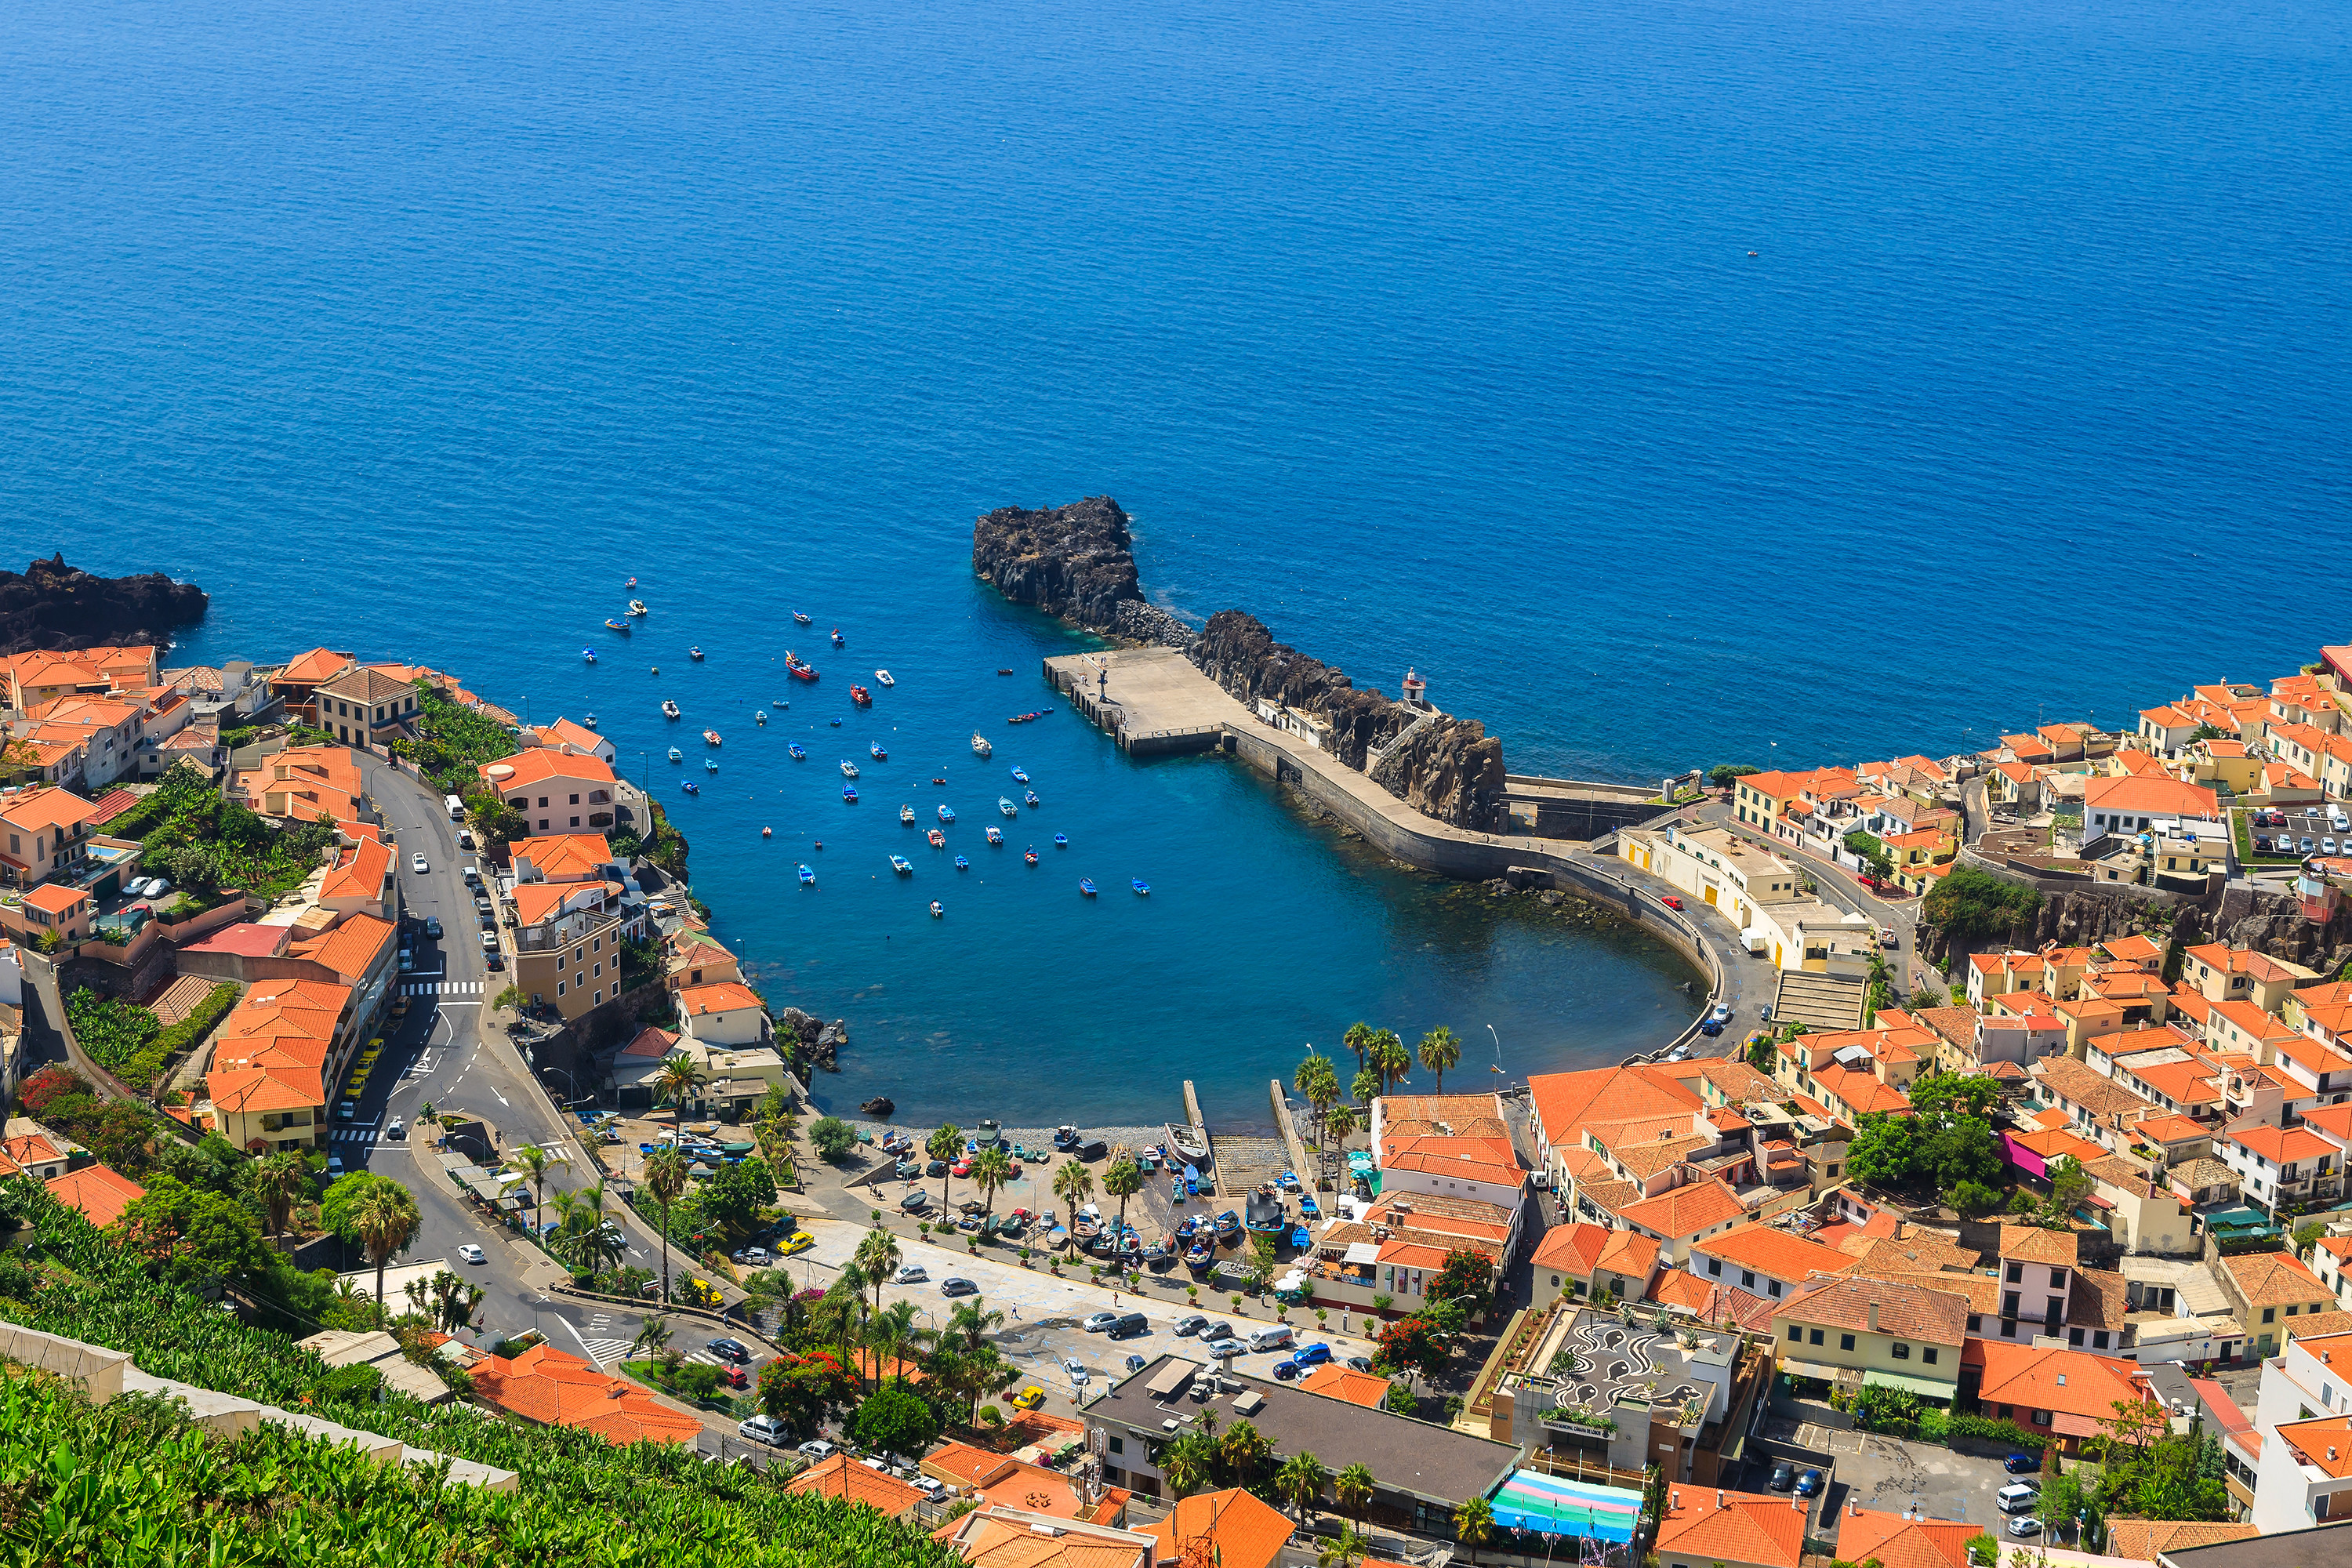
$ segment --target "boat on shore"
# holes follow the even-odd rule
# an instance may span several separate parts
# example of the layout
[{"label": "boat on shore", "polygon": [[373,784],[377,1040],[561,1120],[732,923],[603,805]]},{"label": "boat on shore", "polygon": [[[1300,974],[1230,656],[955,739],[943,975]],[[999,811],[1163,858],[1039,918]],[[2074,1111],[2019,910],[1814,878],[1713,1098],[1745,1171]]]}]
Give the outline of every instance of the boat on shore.
[{"label": "boat on shore", "polygon": [[894,854],[888,858],[894,871],[900,875],[910,875],[913,869],[912,863],[904,858]]},{"label": "boat on shore", "polygon": [[814,885],[816,877],[811,867],[803,863],[797,867],[798,879],[803,885]]},{"label": "boat on shore", "polygon": [[876,680],[881,685],[887,688],[895,687],[895,679],[887,669],[877,668],[875,673]]},{"label": "boat on shore", "polygon": [[799,659],[796,655],[789,649],[785,656],[785,664],[788,674],[793,678],[803,681],[814,682],[819,679],[818,671],[813,667]]},{"label": "boat on shore", "polygon": [[666,719],[675,721],[681,717],[681,710],[675,700],[665,699],[661,705],[661,710]]},{"label": "boat on shore", "polygon": [[992,845],[1001,845],[1003,841],[1002,830],[994,826],[990,826],[986,830],[987,841]]},{"label": "boat on shore", "polygon": [[674,746],[668,749],[667,755],[668,761],[673,763],[681,763],[683,760],[682,753],[678,748]]},{"label": "boat on shore", "polygon": [[607,618],[604,624],[607,629],[625,634],[629,633],[632,629],[627,621],[620,618]]},{"label": "boat on shore", "polygon": [[706,729],[702,733],[702,737],[708,745],[714,747],[721,746],[723,742],[719,732],[712,729]]},{"label": "boat on shore", "polygon": [[952,809],[944,804],[940,804],[937,808],[937,815],[940,821],[948,824],[953,823],[955,819],[955,815]]},{"label": "boat on shore", "polygon": [[912,826],[916,819],[911,805],[902,805],[899,814],[899,820],[905,825]]},{"label": "boat on shore", "polygon": [[984,1118],[978,1124],[974,1136],[981,1147],[992,1146],[1002,1141],[1001,1123],[997,1121]]},{"label": "boat on shore", "polygon": [[927,837],[932,847],[936,849],[944,849],[946,842],[944,835],[940,830],[935,828],[928,831]]},{"label": "boat on shore", "polygon": [[628,605],[628,613],[634,616],[645,616],[649,613],[647,607],[641,599],[632,599]]},{"label": "boat on shore", "polygon": [[788,746],[788,753],[793,761],[804,761],[808,753],[803,746],[797,742],[790,742]]},{"label": "boat on shore", "polygon": [[1188,1125],[1167,1124],[1168,1147],[1190,1165],[1205,1164],[1209,1159],[1210,1148],[1203,1136],[1195,1129]]},{"label": "boat on shore", "polygon": [[887,754],[886,749],[877,742],[869,744],[869,754],[875,761],[887,761]]},{"label": "boat on shore", "polygon": [[971,748],[976,754],[984,758],[990,756],[992,752],[992,746],[980,731],[974,731],[971,738]]},{"label": "boat on shore", "polygon": [[1090,879],[1081,878],[1079,881],[1079,887],[1083,897],[1093,898],[1097,896],[1097,889]]},{"label": "boat on shore", "polygon": [[845,759],[839,763],[839,770],[845,778],[855,779],[859,776],[859,770],[855,763]]}]

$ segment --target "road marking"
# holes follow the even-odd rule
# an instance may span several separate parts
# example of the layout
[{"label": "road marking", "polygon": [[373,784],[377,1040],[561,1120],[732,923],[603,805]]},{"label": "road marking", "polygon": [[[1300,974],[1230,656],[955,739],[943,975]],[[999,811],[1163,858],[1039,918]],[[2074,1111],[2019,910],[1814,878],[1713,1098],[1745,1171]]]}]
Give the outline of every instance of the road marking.
[{"label": "road marking", "polygon": [[494,1088],[493,1093],[502,1106],[510,1106],[510,1103],[504,1095]]}]

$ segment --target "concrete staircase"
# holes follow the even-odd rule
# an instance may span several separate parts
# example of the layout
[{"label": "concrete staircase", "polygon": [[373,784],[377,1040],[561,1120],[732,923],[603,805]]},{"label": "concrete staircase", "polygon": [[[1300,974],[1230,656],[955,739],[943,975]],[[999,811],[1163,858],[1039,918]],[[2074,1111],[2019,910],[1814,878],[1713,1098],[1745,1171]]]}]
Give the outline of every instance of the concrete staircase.
[{"label": "concrete staircase", "polygon": [[1802,1023],[1816,1030],[1857,1030],[1862,1027],[1867,985],[1864,980],[1839,978],[1822,973],[1784,969],[1778,972],[1779,986],[1771,1020],[1772,1024]]}]

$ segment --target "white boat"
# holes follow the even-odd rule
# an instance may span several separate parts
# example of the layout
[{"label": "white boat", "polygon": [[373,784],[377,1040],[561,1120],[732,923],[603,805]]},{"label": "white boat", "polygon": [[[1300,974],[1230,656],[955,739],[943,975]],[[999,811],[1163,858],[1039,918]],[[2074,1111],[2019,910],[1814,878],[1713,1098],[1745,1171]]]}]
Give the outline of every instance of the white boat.
[{"label": "white boat", "polygon": [[628,605],[628,614],[634,616],[643,616],[648,614],[647,607],[641,599],[631,599]]},{"label": "white boat", "polygon": [[674,746],[668,749],[667,758],[670,763],[682,763],[683,757],[679,749]]},{"label": "white boat", "polygon": [[989,843],[1001,845],[1003,841],[1002,830],[991,825],[986,830],[986,836]]},{"label": "white boat", "polygon": [[886,688],[895,686],[895,679],[889,671],[886,668],[877,668],[875,673],[876,681]]},{"label": "white boat", "polygon": [[1001,814],[1007,817],[1014,817],[1018,816],[1018,809],[1008,797],[1000,796],[998,804]]},{"label": "white boat", "polygon": [[667,719],[676,721],[680,717],[680,710],[675,700],[665,700],[662,704],[662,711]]},{"label": "white boat", "polygon": [[902,805],[898,818],[905,825],[912,825],[916,819],[915,814],[911,805]]},{"label": "white boat", "polygon": [[859,776],[859,771],[856,764],[844,759],[839,764],[840,771],[845,777],[854,779]]},{"label": "white boat", "polygon": [[975,730],[971,738],[971,745],[976,754],[984,758],[990,756],[992,752],[992,746],[982,733]]}]

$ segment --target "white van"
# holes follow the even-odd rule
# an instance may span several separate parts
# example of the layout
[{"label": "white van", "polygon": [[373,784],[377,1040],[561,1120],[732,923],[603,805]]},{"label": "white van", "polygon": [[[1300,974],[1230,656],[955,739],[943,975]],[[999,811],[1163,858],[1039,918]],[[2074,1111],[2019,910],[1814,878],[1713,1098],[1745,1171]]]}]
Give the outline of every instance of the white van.
[{"label": "white van", "polygon": [[445,805],[449,819],[453,822],[463,822],[465,810],[461,798],[456,795],[445,795]]},{"label": "white van", "polygon": [[1261,1352],[1272,1350],[1289,1348],[1295,1343],[1295,1331],[1288,1325],[1276,1325],[1259,1330],[1251,1334],[1247,1342],[1248,1349],[1253,1352]]}]

